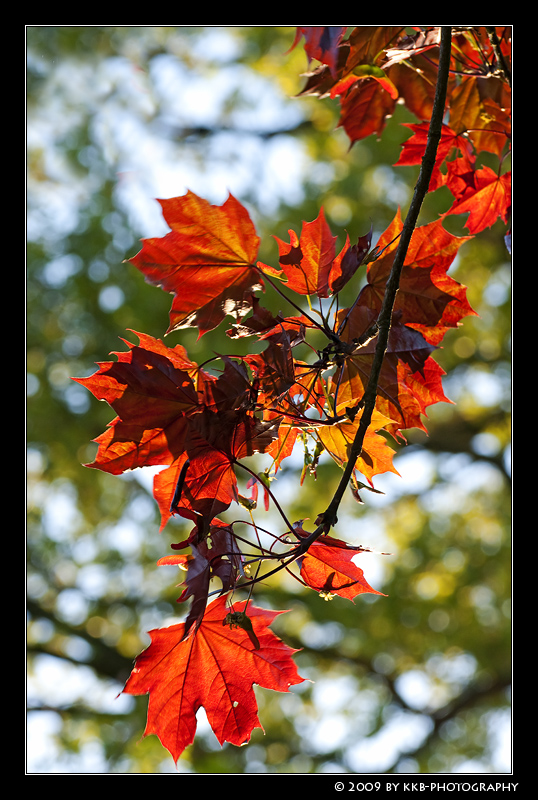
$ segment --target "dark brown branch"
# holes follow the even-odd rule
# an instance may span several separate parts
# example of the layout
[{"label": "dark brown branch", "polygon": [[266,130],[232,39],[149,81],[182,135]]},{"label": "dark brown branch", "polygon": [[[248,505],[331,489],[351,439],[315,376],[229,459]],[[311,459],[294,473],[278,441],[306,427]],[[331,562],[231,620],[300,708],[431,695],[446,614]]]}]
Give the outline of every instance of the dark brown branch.
[{"label": "dark brown branch", "polygon": [[436,90],[426,147],[414,193],[403,227],[391,271],[386,286],[384,298],[377,322],[378,331],[376,348],[369,380],[361,403],[363,410],[358,429],[350,451],[349,457],[337,489],[326,511],[318,517],[316,529],[308,536],[300,541],[292,551],[283,557],[281,564],[262,576],[247,582],[245,586],[264,580],[289,565],[306,552],[318,538],[336,524],[339,506],[353,474],[356,462],[361,453],[365,435],[371,421],[377,396],[379,378],[386,351],[392,319],[392,313],[399,286],[400,278],[410,241],[415,228],[423,201],[428,191],[442,129],[442,122],[444,113],[451,52],[451,39],[452,29],[448,26],[442,26],[441,31],[439,65]]},{"label": "dark brown branch", "polygon": [[337,522],[337,512],[354,470],[356,461],[361,452],[366,432],[370,424],[376,401],[379,377],[388,342],[394,304],[399,286],[400,278],[411,237],[415,228],[423,201],[428,191],[442,129],[442,122],[444,113],[451,52],[451,27],[443,26],[441,30],[439,65],[436,90],[426,147],[414,193],[405,221],[391,271],[387,282],[383,302],[377,322],[378,334],[372,368],[363,399],[363,411],[355,438],[351,448],[348,461],[338,487],[327,509],[321,516],[319,526],[301,545],[304,553],[308,546]]}]

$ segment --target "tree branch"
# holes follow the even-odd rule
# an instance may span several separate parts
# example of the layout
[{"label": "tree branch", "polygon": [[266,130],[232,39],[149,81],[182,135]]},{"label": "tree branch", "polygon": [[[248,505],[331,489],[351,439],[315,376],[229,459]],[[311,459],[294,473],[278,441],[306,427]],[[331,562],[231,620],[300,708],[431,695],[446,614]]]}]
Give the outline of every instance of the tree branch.
[{"label": "tree branch", "polygon": [[337,522],[337,511],[350,480],[357,460],[362,450],[365,434],[370,424],[376,401],[379,377],[386,351],[392,318],[394,304],[406,255],[423,201],[428,191],[442,129],[442,122],[444,114],[451,52],[451,28],[444,25],[441,29],[441,35],[437,84],[426,147],[414,193],[405,221],[391,271],[387,282],[383,302],[377,322],[378,326],[378,335],[371,373],[363,399],[363,411],[355,438],[351,448],[348,461],[338,487],[328,507],[321,517],[321,523],[313,534],[302,544],[313,542],[325,531]]},{"label": "tree branch", "polygon": [[316,529],[301,541],[287,555],[283,555],[281,564],[264,575],[250,580],[243,587],[256,583],[285,568],[306,552],[318,538],[336,524],[338,508],[351,479],[357,460],[361,453],[365,435],[371,421],[376,402],[379,378],[388,343],[394,305],[399,286],[400,278],[407,252],[418,218],[423,201],[428,191],[442,129],[451,54],[451,26],[442,26],[441,33],[438,76],[435,95],[427,142],[412,200],[404,223],[395,257],[387,283],[381,309],[377,321],[378,330],[376,347],[369,380],[362,401],[363,411],[360,421],[341,480],[326,511],[318,516]]}]

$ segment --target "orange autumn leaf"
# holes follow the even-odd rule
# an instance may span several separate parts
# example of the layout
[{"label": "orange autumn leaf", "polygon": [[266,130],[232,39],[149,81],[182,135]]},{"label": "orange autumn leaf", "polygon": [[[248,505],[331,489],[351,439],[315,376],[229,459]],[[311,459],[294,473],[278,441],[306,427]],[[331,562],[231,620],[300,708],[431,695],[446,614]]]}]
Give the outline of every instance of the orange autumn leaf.
[{"label": "orange autumn leaf", "polygon": [[303,222],[300,237],[293,230],[289,230],[290,242],[286,243],[278,237],[274,237],[279,248],[279,270],[260,263],[260,268],[267,274],[285,281],[285,287],[301,295],[316,295],[322,299],[338,291],[349,281],[361,264],[368,251],[371,238],[371,234],[359,238],[357,244],[351,247],[348,236],[341,251],[337,255],[335,245],[337,237],[333,235],[326,221],[322,208],[317,218],[311,222]]},{"label": "orange autumn leaf", "polygon": [[[394,311],[400,323],[420,331],[429,343],[438,345],[448,329],[457,327],[465,316],[476,315],[466,299],[466,287],[447,274],[462,245],[473,237],[456,237],[444,228],[441,219],[414,229],[406,256],[394,307]],[[361,291],[361,301],[375,311],[380,310],[388,277],[394,260],[403,223],[398,211],[389,227],[379,239],[378,247],[385,248],[382,254],[368,267],[367,284]]]},{"label": "orange autumn leaf", "polygon": [[254,266],[260,241],[247,210],[231,194],[221,206],[212,205],[189,190],[185,196],[159,201],[165,220],[172,230],[163,237],[144,239],[141,251],[130,260],[144,275],[148,282],[174,295],[167,334],[180,328],[198,327],[200,335],[217,327],[227,314],[237,318],[244,316],[252,308],[252,291],[263,288],[258,271]]},{"label": "orange autumn leaf", "polygon": [[[376,475],[388,472],[399,474],[392,463],[394,452],[388,444],[386,439],[376,432],[392,424],[390,420],[374,409],[371,425],[366,432],[361,453],[354,466],[368,481],[372,486],[372,478]],[[332,425],[320,425],[316,427],[316,433],[328,454],[339,466],[344,467],[349,460],[350,450],[358,429],[362,411],[351,421],[338,422]],[[345,406],[338,406],[338,412],[343,413],[345,410]]]},{"label": "orange autumn leaf", "polygon": [[511,134],[511,118],[510,109],[511,99],[509,90],[505,91],[498,86],[497,98],[488,96],[490,92],[495,93],[495,83],[485,92],[476,77],[466,76],[458,86],[453,91],[450,104],[450,126],[459,133],[466,133],[473,144],[477,153],[485,150],[500,156]]}]

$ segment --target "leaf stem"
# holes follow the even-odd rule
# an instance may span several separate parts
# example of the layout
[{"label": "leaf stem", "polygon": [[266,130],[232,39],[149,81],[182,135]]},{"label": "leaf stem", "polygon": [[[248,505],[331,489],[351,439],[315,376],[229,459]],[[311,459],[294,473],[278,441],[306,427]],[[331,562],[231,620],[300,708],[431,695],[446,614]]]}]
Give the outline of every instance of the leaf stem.
[{"label": "leaf stem", "polygon": [[289,531],[293,532],[293,527],[287,518],[285,512],[284,512],[270,488],[261,480],[257,473],[250,469],[247,465],[240,461],[235,461],[236,464],[247,472],[260,483],[270,496]]},{"label": "leaf stem", "polygon": [[[257,265],[256,268],[263,277],[281,297],[297,310],[300,314],[309,320],[313,326],[317,328],[325,334],[330,340],[335,341],[337,338],[327,325],[325,318],[323,326],[314,319],[305,311],[285,294]],[[307,295],[310,307],[311,308],[309,296]]]}]

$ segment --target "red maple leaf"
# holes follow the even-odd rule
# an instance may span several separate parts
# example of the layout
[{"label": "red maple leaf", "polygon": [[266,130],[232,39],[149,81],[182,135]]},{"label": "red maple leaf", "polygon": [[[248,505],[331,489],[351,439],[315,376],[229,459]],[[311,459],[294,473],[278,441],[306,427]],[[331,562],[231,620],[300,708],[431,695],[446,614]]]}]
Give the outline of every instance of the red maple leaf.
[{"label": "red maple leaf", "polygon": [[[443,125],[437,150],[435,163],[430,182],[429,190],[432,191],[445,184],[445,175],[440,171],[440,167],[454,149],[461,150],[462,158],[470,169],[474,163],[473,148],[468,139],[461,135],[456,134],[448,125]],[[407,166],[420,164],[426,148],[429,128],[429,122],[423,122],[418,124],[403,123],[402,126],[410,129],[414,134],[403,145],[399,160],[393,166]]]},{"label": "red maple leaf", "polygon": [[284,644],[268,627],[281,612],[265,610],[249,604],[246,613],[259,647],[239,621],[234,626],[232,615],[245,611],[244,605],[227,606],[225,597],[219,597],[208,606],[196,634],[184,638],[185,625],[181,623],[165,628],[150,631],[151,644],[138,658],[123,691],[133,695],[149,694],[148,714],[144,736],[155,734],[176,761],[194,738],[197,725],[196,714],[201,707],[205,709],[208,720],[220,744],[226,741],[238,745],[247,743],[254,728],[261,728],[253,684],[278,691],[287,692],[290,686],[303,682],[291,657],[296,651]]},{"label": "red maple leaf", "polygon": [[253,266],[258,252],[259,238],[248,212],[231,194],[222,206],[216,206],[188,191],[185,196],[159,201],[166,221],[172,230],[163,237],[144,239],[141,251],[130,260],[144,275],[148,282],[174,295],[170,316],[170,323],[167,333],[180,328],[198,327],[200,335],[217,327],[227,314],[237,318],[245,315],[252,306],[252,292],[263,288],[258,270]]},{"label": "red maple leaf", "polygon": [[460,172],[457,182],[455,175],[453,181],[447,180],[447,185],[456,196],[455,201],[446,214],[461,214],[469,212],[469,216],[465,225],[472,234],[476,234],[491,226],[500,218],[506,223],[511,206],[511,172],[499,175],[489,167],[485,166],[475,172],[467,172],[463,179]]},{"label": "red maple leaf", "polygon": [[[435,347],[426,341],[420,332],[411,327],[402,325],[395,315],[390,331],[386,354],[380,371],[376,409],[388,419],[382,427],[394,436],[399,436],[400,431],[415,427],[425,430],[422,418],[428,406],[438,402],[450,402],[444,394],[442,387],[443,369],[430,357]],[[363,395],[368,382],[375,351],[376,341],[372,340],[347,358],[341,375],[339,371],[333,380],[335,385],[339,384],[338,395],[338,405],[353,407]],[[357,305],[348,316],[348,322],[344,332],[347,340],[351,342],[368,331],[376,317],[376,313],[365,306]],[[347,315],[345,309],[341,315]]]},{"label": "red maple leaf", "polygon": [[[361,552],[368,552],[368,548],[352,546],[343,541],[324,535],[310,546],[306,554],[298,559],[301,577],[307,585],[329,600],[334,594],[348,599],[353,602],[355,597],[364,593],[369,593],[386,596],[382,593],[372,588],[366,580],[362,569],[356,565],[355,560]],[[295,527],[295,531],[300,535],[307,535],[302,529]]]},{"label": "red maple leaf", "polygon": [[[163,527],[172,514],[178,512],[192,520],[204,519],[204,528],[218,514],[227,509],[236,496],[234,465],[238,460],[265,450],[273,438],[272,423],[260,421],[248,413],[251,389],[245,370],[230,359],[225,359],[225,370],[218,379],[203,372],[187,360],[182,347],[167,348],[159,340],[140,334],[140,345],[128,344],[129,352],[117,353],[118,361],[100,363],[98,372],[87,378],[74,379],[88,388],[98,399],[107,401],[118,414],[105,431],[94,440],[99,446],[95,461],[87,466],[115,474],[139,467],[160,465],[169,467],[154,478],[154,495],[160,507]],[[180,475],[182,484],[178,493]],[[178,500],[172,503],[177,492]]]},{"label": "red maple leaf", "polygon": [[381,135],[384,129],[387,118],[393,114],[396,102],[394,96],[388,92],[381,82],[372,77],[368,77],[356,81],[350,86],[341,99],[341,113],[338,127],[343,127],[352,144],[373,134]]},{"label": "red maple leaf", "polygon": [[317,218],[311,222],[303,222],[300,238],[293,230],[289,230],[290,244],[274,236],[278,245],[280,271],[260,263],[260,267],[266,274],[286,280],[286,287],[301,295],[316,295],[323,298],[339,291],[349,281],[360,265],[369,249],[371,234],[359,238],[358,243],[351,248],[348,236],[340,254],[336,254],[335,244],[337,237],[333,236],[322,209]]}]

